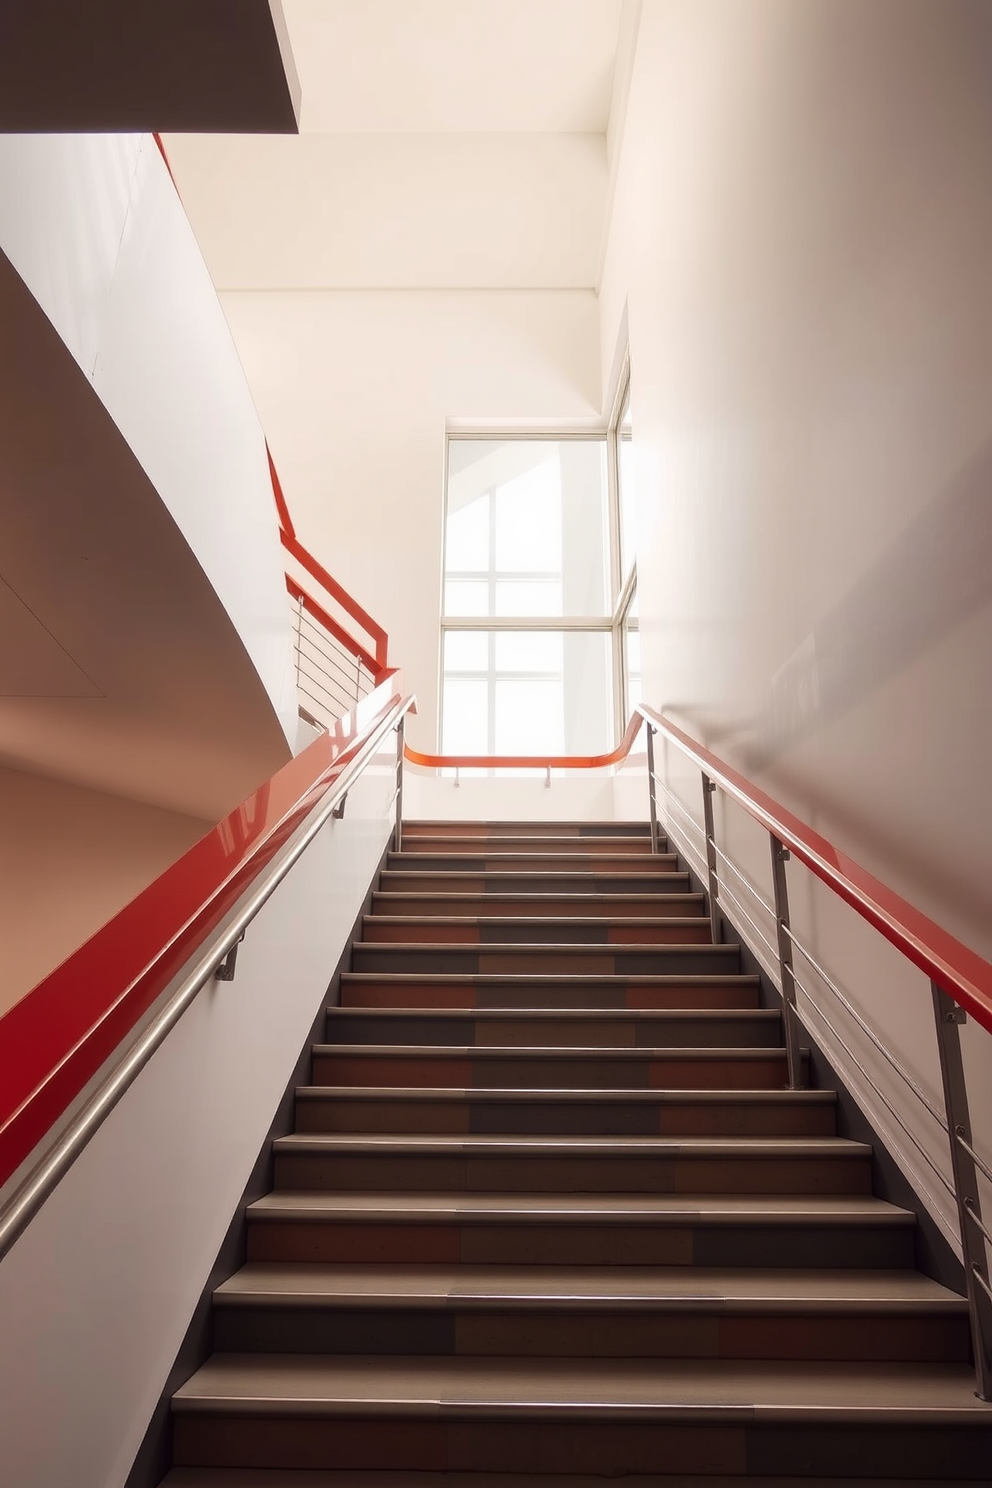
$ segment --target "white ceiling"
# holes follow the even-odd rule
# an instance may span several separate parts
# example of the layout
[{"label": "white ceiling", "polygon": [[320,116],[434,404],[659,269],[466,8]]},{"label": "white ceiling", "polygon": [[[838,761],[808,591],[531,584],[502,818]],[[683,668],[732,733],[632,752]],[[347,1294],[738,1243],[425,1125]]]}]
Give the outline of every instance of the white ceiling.
[{"label": "white ceiling", "polygon": [[220,290],[465,288],[592,289],[596,285],[608,192],[607,145],[619,41],[636,0],[282,0],[302,92],[301,133],[298,137],[168,135],[166,145],[184,202],[215,283]]},{"label": "white ceiling", "polygon": [[301,131],[308,132],[604,133],[607,127],[622,0],[282,0],[303,96]]}]

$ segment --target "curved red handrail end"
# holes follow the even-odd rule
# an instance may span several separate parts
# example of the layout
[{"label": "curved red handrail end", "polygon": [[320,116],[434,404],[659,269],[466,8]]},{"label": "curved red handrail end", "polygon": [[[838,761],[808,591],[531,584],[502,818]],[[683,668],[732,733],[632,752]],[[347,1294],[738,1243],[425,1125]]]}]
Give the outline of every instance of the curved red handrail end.
[{"label": "curved red handrail end", "polygon": [[628,756],[641,726],[642,720],[636,713],[630,721],[618,746],[607,753],[591,756],[565,755],[560,756],[542,755],[511,756],[493,755],[445,755],[424,753],[405,744],[404,754],[409,763],[428,768],[457,769],[522,768],[588,770],[602,768],[620,762]]}]

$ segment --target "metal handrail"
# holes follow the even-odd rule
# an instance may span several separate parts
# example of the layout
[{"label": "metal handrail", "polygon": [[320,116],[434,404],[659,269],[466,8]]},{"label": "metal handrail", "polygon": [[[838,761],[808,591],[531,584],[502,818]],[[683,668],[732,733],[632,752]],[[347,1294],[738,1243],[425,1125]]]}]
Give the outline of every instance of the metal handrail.
[{"label": "metal handrail", "polygon": [[703,829],[714,940],[718,924],[716,906],[722,894],[717,872],[718,856],[743,878],[716,845],[711,796],[718,787],[768,832],[772,866],[774,915],[790,1085],[796,1089],[803,1079],[798,1027],[810,1023],[796,1003],[799,990],[866,1081],[873,1085],[862,1063],[794,972],[793,947],[800,953],[942,1126],[940,1114],[900,1063],[894,1058],[791,930],[786,865],[793,854],[825,885],[930,978],[953,1181],[949,1182],[884,1093],[875,1087],[883,1103],[955,1199],[965,1271],[978,1397],[992,1400],[992,1289],[989,1282],[988,1230],[982,1217],[978,1175],[990,1178],[990,1168],[975,1150],[959,1031],[968,1013],[988,1032],[992,1032],[992,966],[833,846],[830,842],[653,709],[639,704],[636,711],[648,722],[649,787],[653,843],[656,833],[658,787],[668,791],[655,773],[653,737],[657,732],[699,768],[703,792]]},{"label": "metal handrail", "polygon": [[36,1165],[0,1211],[0,1261],[23,1232],[199,993],[238,945],[253,920],[332,816],[389,733],[399,729],[414,700],[412,695],[397,701],[344,767],[282,853],[253,879],[253,890],[226,928],[209,943],[167,1004],[100,1085],[55,1144]]},{"label": "metal handrail", "polygon": [[[930,978],[954,1182],[949,1187],[956,1199],[966,1275],[978,1396],[992,1399],[992,1290],[988,1281],[989,1259],[973,1228],[987,1240],[990,1234],[982,1219],[977,1174],[991,1171],[974,1149],[958,1027],[968,1013],[992,1034],[992,966],[915,908],[743,776],[649,706],[638,704],[618,748],[600,756],[540,756],[432,755],[404,747],[405,759],[421,766],[458,769],[529,768],[551,769],[592,769],[619,763],[629,754],[642,720],[647,724],[647,757],[652,853],[659,849],[658,789],[672,795],[655,769],[654,736],[659,734],[699,767],[703,798],[703,839],[713,939],[718,940],[720,895],[730,898],[778,961],[790,1086],[798,1089],[804,1078],[799,1026],[810,1026],[796,1003],[799,989],[867,1081],[868,1073],[793,971],[793,945],[836,995],[939,1123],[942,1118],[909,1074],[880,1041],[791,930],[786,866],[792,855]],[[718,860],[723,860],[750,890],[752,886],[716,844],[712,798],[717,788],[732,799],[768,832],[773,880],[773,905],[754,894],[775,919],[777,946],[773,947],[731,892],[719,884]],[[887,1098],[878,1094],[944,1184],[946,1179]],[[696,821],[679,801],[688,820]]]},{"label": "metal handrail", "polygon": [[639,705],[636,710],[658,732],[674,744],[758,822],[930,978],[936,981],[988,1031],[992,1033],[992,966],[833,846],[830,842],[650,707]]}]

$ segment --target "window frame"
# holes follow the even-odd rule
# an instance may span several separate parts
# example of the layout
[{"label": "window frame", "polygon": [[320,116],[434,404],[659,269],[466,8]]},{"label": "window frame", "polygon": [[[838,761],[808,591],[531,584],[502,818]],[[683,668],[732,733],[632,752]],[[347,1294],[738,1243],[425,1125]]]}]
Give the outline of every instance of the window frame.
[{"label": "window frame", "polygon": [[[486,632],[489,636],[489,664],[487,673],[454,671],[451,676],[487,677],[489,702],[487,732],[490,753],[495,753],[495,694],[497,682],[505,677],[495,666],[495,641],[497,632],[553,631],[558,632],[588,632],[609,635],[613,697],[612,702],[613,744],[621,737],[626,724],[625,705],[628,691],[625,640],[628,613],[636,590],[636,562],[625,583],[621,583],[618,432],[629,383],[629,366],[626,359],[617,397],[607,424],[576,429],[550,425],[539,428],[449,428],[445,432],[440,593],[440,640],[438,664],[438,735],[442,742],[445,670],[445,638],[448,632]],[[473,440],[551,443],[571,441],[606,443],[608,574],[611,612],[593,616],[537,615],[455,615],[446,613],[446,588],[449,578],[457,582],[461,571],[447,573],[449,452],[452,443]],[[488,576],[490,607],[495,609],[495,503],[490,492],[490,534]],[[543,574],[528,572],[520,578],[537,582]],[[465,572],[464,579],[478,578],[482,571]]]}]

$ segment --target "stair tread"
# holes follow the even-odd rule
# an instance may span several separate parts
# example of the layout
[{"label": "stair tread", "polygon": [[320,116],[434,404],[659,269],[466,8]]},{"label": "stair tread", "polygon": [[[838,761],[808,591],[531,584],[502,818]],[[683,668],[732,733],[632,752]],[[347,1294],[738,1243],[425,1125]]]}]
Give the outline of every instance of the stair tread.
[{"label": "stair tread", "polygon": [[535,1101],[553,1103],[568,1101],[589,1104],[607,1102],[635,1103],[649,1101],[653,1104],[789,1104],[793,1103],[835,1105],[836,1093],[832,1091],[775,1089],[707,1090],[607,1089],[501,1087],[429,1086],[361,1086],[347,1087],[315,1085],[296,1087],[296,1099],[319,1100],[366,1100],[372,1102],[387,1100],[422,1100],[508,1102]]},{"label": "stair tread", "polygon": [[[391,981],[406,984],[432,985],[477,984],[492,987],[507,984],[517,986],[524,984],[559,987],[569,985],[581,987],[615,986],[654,987],[693,985],[759,986],[760,976],[752,973],[699,975],[653,974],[633,973],[628,975],[602,974],[581,975],[569,973],[482,973],[364,972],[348,971],[342,973],[342,983]],[[713,947],[690,946],[692,950],[707,950]],[[569,1010],[578,1014],[585,1010],[576,1008]],[[544,1011],[557,1012],[554,1007]],[[374,945],[378,951],[382,946]]]},{"label": "stair tread", "polygon": [[794,1157],[799,1155],[813,1159],[841,1156],[871,1157],[871,1145],[844,1137],[735,1137],[593,1136],[512,1136],[424,1134],[384,1134],[292,1133],[274,1140],[275,1151],[356,1152],[366,1155],[379,1151],[453,1155],[628,1156]]},{"label": "stair tread", "polygon": [[595,1062],[605,1060],[633,1063],[646,1061],[708,1059],[721,1061],[736,1060],[762,1060],[771,1057],[786,1057],[784,1047],[718,1046],[676,1047],[668,1046],[566,1046],[504,1045],[438,1045],[344,1043],[313,1045],[313,1055],[322,1057],[381,1058],[393,1057],[432,1060],[463,1060],[469,1058],[477,1062],[498,1059],[545,1061],[555,1060]]},{"label": "stair tread", "polygon": [[[556,915],[540,916],[404,915],[381,914],[377,912],[363,917],[366,924],[373,922],[386,925],[405,925],[412,924],[437,926],[477,924],[495,928],[516,925],[529,927],[550,926],[568,927],[575,923],[574,917]],[[674,926],[690,926],[696,928],[707,923],[703,916],[616,916],[586,915],[578,923],[595,927],[647,928],[654,927],[669,929]]]},{"label": "stair tread", "polygon": [[537,1413],[601,1419],[622,1413],[626,1419],[803,1420],[902,1423],[992,1423],[992,1406],[975,1398],[973,1373],[967,1365],[824,1363],[680,1359],[596,1359],[436,1357],[216,1354],[175,1393],[172,1407],[178,1412],[263,1410],[267,1414],[320,1415],[388,1412],[407,1416],[459,1414],[476,1411],[495,1417]]},{"label": "stair tread", "polygon": [[777,1008],[629,1009],[488,1008],[476,1009],[424,1007],[382,1008],[354,1008],[342,1005],[332,1005],[326,1009],[330,1018],[416,1019],[447,1021],[454,1019],[465,1021],[503,1022],[537,1021],[614,1023],[618,1021],[636,1020],[663,1024],[700,1021],[720,1022],[729,1019],[750,1021],[759,1024],[781,1021],[781,1013]]},{"label": "stair tread", "polygon": [[[703,943],[691,942],[645,943],[533,942],[506,942],[462,945],[449,942],[382,942],[358,940],[352,943],[355,950],[393,953],[414,951],[418,953],[439,952],[461,953],[478,951],[486,955],[498,954],[537,955],[552,954],[597,955],[630,952],[637,954],[655,954],[681,952],[697,954],[740,954],[741,946],[736,942]],[[651,923],[670,926],[672,921],[659,920]],[[631,921],[617,920],[618,925],[629,925]],[[691,922],[697,926],[701,921],[697,918]]]},{"label": "stair tread", "polygon": [[[604,1488],[604,1477],[569,1474],[566,1479],[557,1473],[494,1473],[442,1471],[321,1470],[175,1467],[162,1482],[161,1488]],[[809,1488],[810,1480],[807,1476],[741,1476],[626,1474],[623,1479],[624,1488]],[[883,1488],[948,1488],[947,1478],[885,1478]],[[879,1488],[879,1478],[816,1478],[816,1488]],[[987,1488],[988,1476],[981,1479],[955,1479],[964,1488],[971,1482],[975,1488]]]},{"label": "stair tread", "polygon": [[[667,865],[677,866],[678,856],[675,852],[643,853],[567,853],[507,851],[504,840],[490,839],[486,846],[474,851],[455,851],[442,845],[431,851],[421,853],[389,852],[387,862],[392,863],[402,862],[406,866],[434,857],[475,863],[481,859],[490,860],[505,868],[505,859],[521,860],[530,868],[547,864],[553,872],[559,864],[582,865],[589,874],[600,872],[599,865],[608,865],[614,869],[633,864],[640,867],[649,862],[656,866],[656,872]],[[501,847],[494,849],[490,844],[501,840]],[[421,867],[420,871],[431,871]],[[464,839],[460,845],[464,848]]]},{"label": "stair tread", "polygon": [[718,1223],[765,1223],[771,1218],[797,1222],[803,1220],[879,1223],[898,1227],[915,1225],[915,1215],[871,1195],[601,1194],[430,1192],[275,1190],[256,1199],[246,1211],[252,1218],[342,1219],[351,1216],[412,1222],[443,1219],[482,1220],[520,1216],[526,1219],[617,1222]]},{"label": "stair tread", "polygon": [[308,1265],[304,1263],[250,1262],[217,1288],[213,1295],[223,1306],[248,1301],[271,1303],[350,1300],[367,1306],[380,1300],[387,1306],[399,1301],[505,1303],[617,1303],[703,1306],[728,1311],[738,1306],[827,1310],[839,1306],[870,1311],[912,1308],[926,1312],[967,1313],[967,1301],[922,1274],[910,1271],[787,1271],[681,1267],[647,1268],[512,1266]]}]

